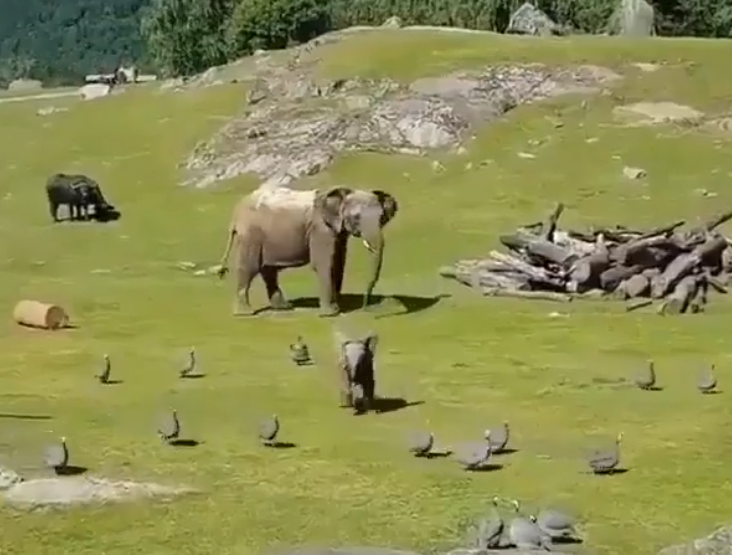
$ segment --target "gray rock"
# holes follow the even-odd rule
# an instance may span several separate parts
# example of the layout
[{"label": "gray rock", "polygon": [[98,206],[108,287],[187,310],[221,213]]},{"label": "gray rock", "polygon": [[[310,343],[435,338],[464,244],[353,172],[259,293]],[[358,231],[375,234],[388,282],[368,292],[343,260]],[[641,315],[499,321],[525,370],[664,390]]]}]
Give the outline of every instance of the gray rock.
[{"label": "gray rock", "polygon": [[390,16],[382,25],[382,27],[387,28],[401,28],[403,25],[401,18],[397,16]]},{"label": "gray rock", "polygon": [[[510,555],[546,555],[547,551],[543,549],[522,549],[512,548],[490,549],[466,548],[458,548],[448,552],[444,555]],[[563,552],[553,548],[551,553],[557,555],[569,555],[568,552]]]},{"label": "gray rock", "polygon": [[286,75],[275,76],[251,89],[267,91],[250,111],[228,123],[211,139],[197,146],[182,165],[187,175],[183,184],[203,188],[215,182],[248,173],[257,175],[268,186],[284,186],[299,178],[316,174],[326,169],[339,152],[357,150],[423,155],[435,149],[457,148],[473,127],[496,119],[518,105],[562,94],[595,91],[600,84],[618,77],[614,72],[591,66],[559,70],[533,64],[529,66],[492,66],[477,74],[457,74],[417,80],[409,87],[387,80],[342,79],[320,84]]},{"label": "gray rock", "polygon": [[8,468],[0,467],[0,491],[6,490],[23,481],[22,477],[14,471]]},{"label": "gray rock", "polygon": [[506,33],[542,36],[548,36],[560,33],[560,27],[540,9],[529,2],[526,2],[512,13]]},{"label": "gray rock", "polygon": [[691,541],[685,544],[681,544],[668,547],[661,550],[658,555],[726,555],[732,552],[732,526],[728,526],[717,530],[708,536]]}]

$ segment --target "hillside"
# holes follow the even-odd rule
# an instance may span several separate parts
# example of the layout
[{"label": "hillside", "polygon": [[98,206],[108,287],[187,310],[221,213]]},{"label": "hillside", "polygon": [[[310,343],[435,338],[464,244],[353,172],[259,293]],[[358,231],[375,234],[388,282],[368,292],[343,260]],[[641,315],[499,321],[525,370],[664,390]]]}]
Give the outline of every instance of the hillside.
[{"label": "hillside", "polygon": [[[163,502],[144,500],[46,512],[0,508],[0,553],[12,555],[217,553],[255,555],[294,545],[328,546],[371,545],[442,554],[464,543],[465,523],[489,511],[492,496],[520,499],[526,512],[555,505],[577,516],[585,546],[566,548],[604,554],[647,555],[727,525],[732,506],[725,461],[732,456],[726,332],[732,320],[732,303],[716,293],[703,314],[662,317],[647,309],[626,313],[622,302],[583,300],[565,304],[485,297],[438,275],[439,268],[458,259],[484,256],[498,245],[498,236],[545,217],[557,201],[566,204],[562,228],[623,225],[643,230],[684,218],[690,225],[732,206],[729,118],[729,42],[692,39],[623,40],[600,37],[544,39],[428,29],[354,31],[327,36],[302,47],[252,56],[190,80],[130,86],[106,98],[83,103],[74,96],[1,103],[0,227],[5,245],[0,262],[0,308],[7,316],[0,324],[0,464],[32,478],[50,473],[40,468],[43,443],[66,435],[74,465],[87,467],[90,476],[193,488],[199,492]],[[336,320],[317,318],[318,283],[310,268],[283,271],[281,284],[295,311],[233,318],[234,276],[220,283],[209,271],[223,253],[233,206],[240,196],[266,181],[301,189],[339,185],[387,191],[399,200],[399,212],[386,229],[385,258],[375,306],[359,309],[371,261],[358,239],[351,242],[344,289],[346,314]],[[380,396],[407,401],[401,409],[355,417],[339,406],[332,333],[337,326],[351,333],[377,331],[377,390]],[[116,223],[51,222],[42,186],[55,171],[93,175],[123,215]],[[412,430],[431,429],[439,448],[456,448],[504,420],[511,422],[513,452],[494,456],[495,471],[465,473],[452,456],[416,460],[406,451],[406,438]],[[26,297],[67,307],[77,328],[50,333],[18,327],[8,318],[16,302]],[[585,452],[611,443],[621,430],[623,474],[600,477],[586,473]],[[156,437],[156,417],[173,407],[181,416],[185,438],[201,441],[196,447],[174,449]],[[292,449],[265,449],[255,437],[258,418],[279,414],[282,440],[298,444]],[[655,361],[662,391],[650,393],[627,385],[649,358]],[[701,395],[694,386],[699,369],[711,362],[717,364],[721,395]],[[316,365],[296,368],[289,360],[288,347],[300,334],[308,342]],[[204,379],[183,381],[178,374],[190,346],[195,346]],[[92,378],[108,353],[118,385],[104,387]],[[621,115],[638,102],[656,109],[663,117]],[[256,308],[268,304],[262,279],[255,279],[252,296]],[[695,110],[696,116],[673,120],[668,103]],[[646,176],[631,180],[623,168],[642,168]],[[506,82],[515,95],[497,102]]]},{"label": "hillside", "polygon": [[117,0],[106,2],[95,0],[64,0],[60,2],[45,0],[10,0],[4,3],[3,15],[0,19],[0,82],[8,82],[28,68],[34,77],[50,84],[77,84],[86,74],[112,71],[121,59],[139,61],[145,52],[139,30],[141,9],[148,4],[148,0]]}]

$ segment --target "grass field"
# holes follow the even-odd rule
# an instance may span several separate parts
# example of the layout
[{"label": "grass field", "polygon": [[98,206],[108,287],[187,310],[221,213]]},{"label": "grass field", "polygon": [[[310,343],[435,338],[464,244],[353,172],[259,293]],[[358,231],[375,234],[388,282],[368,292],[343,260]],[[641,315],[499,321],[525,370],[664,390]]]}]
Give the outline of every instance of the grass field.
[{"label": "grass field", "polygon": [[[717,295],[705,315],[663,319],[653,314],[626,314],[615,303],[575,303],[570,306],[481,298],[437,277],[436,268],[463,256],[478,256],[495,246],[497,233],[544,216],[557,199],[568,204],[564,224],[621,223],[638,226],[706,216],[732,204],[730,144],[723,137],[688,129],[610,126],[613,97],[592,97],[585,111],[571,98],[524,108],[480,133],[465,156],[441,157],[447,171],[435,174],[428,159],[357,155],[344,158],[313,183],[340,182],[389,190],[399,198],[400,212],[387,231],[389,241],[379,294],[418,297],[423,310],[408,312],[392,297],[368,313],[355,312],[343,317],[352,329],[380,333],[377,367],[380,394],[425,402],[402,411],[356,418],[337,408],[333,364],[332,320],[318,319],[314,310],[237,320],[229,315],[234,284],[177,270],[177,261],[216,264],[223,249],[227,222],[235,199],[255,185],[252,179],[235,180],[205,191],[179,188],[177,164],[192,147],[241,107],[244,95],[239,84],[161,95],[152,87],[85,104],[67,98],[0,105],[0,233],[0,308],[7,316],[0,325],[0,458],[21,467],[37,464],[44,441],[66,434],[75,464],[88,466],[94,475],[195,486],[203,492],[168,503],[142,503],[27,514],[0,507],[0,552],[4,555],[253,554],[288,543],[386,545],[426,552],[456,545],[459,521],[485,511],[493,495],[517,497],[528,507],[555,504],[579,515],[590,551],[637,555],[711,531],[730,517],[732,498],[727,463],[732,456],[731,407],[727,395],[701,397],[694,388],[697,370],[705,362],[716,362],[722,388],[731,383],[732,356],[726,346],[732,305]],[[546,41],[475,35],[393,32],[359,35],[324,49],[323,74],[410,77],[500,61],[591,62],[615,67],[627,76],[616,92],[627,101],[674,100],[711,113],[730,111],[729,41],[669,40],[626,42],[598,38]],[[404,436],[412,429],[430,427],[443,445],[471,439],[504,418],[511,423],[518,452],[501,458],[502,471],[467,475],[448,459],[417,461],[403,451]],[[56,171],[81,171],[96,176],[124,217],[109,225],[49,223],[43,191],[44,178]],[[80,328],[47,334],[16,328],[8,316],[20,297],[48,300],[67,306]],[[631,472],[608,479],[584,475],[584,451],[609,441],[620,429],[625,432],[624,464]],[[656,394],[591,386],[592,377],[627,377],[648,357],[655,358],[664,390]],[[187,435],[205,442],[195,449],[166,449],[155,437],[155,420],[161,409],[177,407]],[[297,442],[300,448],[273,452],[260,449],[252,431],[259,416],[275,412],[281,416],[283,440]],[[315,296],[315,277],[305,269],[284,274],[284,291],[290,298]],[[288,365],[287,346],[300,333],[309,342],[318,366],[301,370]],[[175,374],[189,345],[196,345],[206,378],[182,383]],[[367,262],[363,249],[353,248],[345,285],[348,293],[362,290]],[[103,389],[92,378],[106,351],[122,384]],[[622,165],[643,166],[650,176],[643,182],[623,180]],[[646,74],[629,63],[668,61],[668,67]],[[37,108],[51,104],[72,109],[46,118],[36,117]],[[557,130],[544,116],[560,113],[565,126]],[[11,418],[19,414],[49,415],[48,421]],[[264,304],[263,285],[257,282],[254,301]],[[701,187],[718,193],[714,199],[693,193]],[[536,160],[519,159],[520,150],[534,151]],[[568,313],[567,318],[548,318],[554,309]]]}]

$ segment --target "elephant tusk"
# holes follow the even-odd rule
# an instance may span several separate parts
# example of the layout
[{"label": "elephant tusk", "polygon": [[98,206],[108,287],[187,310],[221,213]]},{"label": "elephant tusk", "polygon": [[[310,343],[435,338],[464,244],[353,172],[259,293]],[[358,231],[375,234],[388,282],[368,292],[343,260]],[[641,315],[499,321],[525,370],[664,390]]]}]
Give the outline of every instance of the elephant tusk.
[{"label": "elephant tusk", "polygon": [[367,240],[363,239],[363,241],[362,241],[367,250],[372,253],[374,252],[374,248],[372,246]]}]

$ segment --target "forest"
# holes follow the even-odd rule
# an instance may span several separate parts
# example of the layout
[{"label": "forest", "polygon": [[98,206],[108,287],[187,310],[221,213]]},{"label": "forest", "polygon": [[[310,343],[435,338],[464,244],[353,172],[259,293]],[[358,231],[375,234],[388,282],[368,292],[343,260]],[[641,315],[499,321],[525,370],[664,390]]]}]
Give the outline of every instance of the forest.
[{"label": "forest", "polygon": [[[134,63],[143,70],[154,70],[166,75],[191,74],[260,48],[279,48],[306,41],[324,32],[354,25],[378,25],[392,15],[399,16],[405,24],[444,25],[499,31],[505,30],[511,13],[521,4],[521,0],[324,0],[6,0],[0,22],[0,86],[18,78],[40,79],[47,85],[78,84],[87,73],[112,72],[119,63]],[[652,0],[658,35],[730,38],[732,34],[732,0]],[[590,33],[603,32],[611,15],[622,0],[536,0],[536,4],[558,23],[577,32]]]}]

